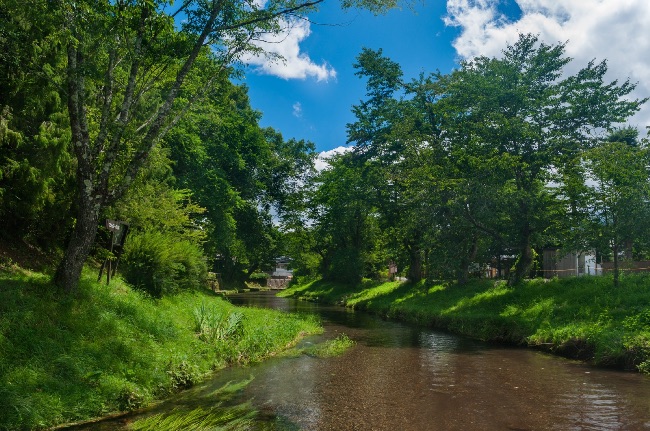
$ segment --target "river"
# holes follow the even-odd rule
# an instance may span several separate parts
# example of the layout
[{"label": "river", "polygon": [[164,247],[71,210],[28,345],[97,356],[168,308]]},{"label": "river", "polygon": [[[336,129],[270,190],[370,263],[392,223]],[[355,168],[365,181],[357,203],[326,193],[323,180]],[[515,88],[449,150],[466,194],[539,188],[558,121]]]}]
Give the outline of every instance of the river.
[{"label": "river", "polygon": [[[548,430],[567,431],[572,430],[650,430],[650,378],[639,374],[595,368],[583,363],[532,350],[494,345],[437,331],[384,320],[364,313],[355,313],[340,307],[327,306],[276,297],[268,293],[250,293],[229,297],[237,305],[277,308],[285,311],[320,314],[326,334],[308,339],[304,343],[313,343],[345,333],[357,343],[342,355],[334,358],[317,358],[304,355],[296,358],[276,358],[248,367],[236,367],[219,372],[215,378],[153,408],[129,416],[75,429],[109,430],[120,428],[129,429],[138,419],[179,410],[182,406],[207,409],[210,405],[245,406],[248,412],[246,429],[263,430],[429,430],[433,431]],[[225,384],[251,380],[248,384],[223,396],[221,389]]]}]

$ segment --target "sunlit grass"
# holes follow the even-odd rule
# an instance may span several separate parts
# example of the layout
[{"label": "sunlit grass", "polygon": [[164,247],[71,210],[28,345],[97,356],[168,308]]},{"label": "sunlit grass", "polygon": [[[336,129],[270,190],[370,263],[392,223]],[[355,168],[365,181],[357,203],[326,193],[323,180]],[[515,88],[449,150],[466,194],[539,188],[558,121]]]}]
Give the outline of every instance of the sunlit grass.
[{"label": "sunlit grass", "polygon": [[285,351],[281,355],[288,357],[296,357],[304,354],[305,355],[322,358],[337,356],[341,355],[356,343],[345,334],[340,334],[335,338],[314,344],[310,344],[300,347],[295,347]]},{"label": "sunlit grass", "polygon": [[391,293],[400,286],[401,282],[386,282],[388,283],[379,284],[375,286],[369,287],[359,292],[350,295],[347,300],[346,304],[353,307],[357,304],[368,302],[380,297],[387,295]]},{"label": "sunlit grass", "polygon": [[247,430],[251,429],[252,421],[255,415],[255,411],[251,408],[249,404],[244,404],[240,406],[226,408],[219,406],[213,406],[209,408],[198,407],[190,411],[178,410],[173,410],[167,413],[162,413],[139,420],[133,423],[130,428],[135,431],[176,431],[180,430],[195,431],[215,430],[224,431],[234,431]]}]

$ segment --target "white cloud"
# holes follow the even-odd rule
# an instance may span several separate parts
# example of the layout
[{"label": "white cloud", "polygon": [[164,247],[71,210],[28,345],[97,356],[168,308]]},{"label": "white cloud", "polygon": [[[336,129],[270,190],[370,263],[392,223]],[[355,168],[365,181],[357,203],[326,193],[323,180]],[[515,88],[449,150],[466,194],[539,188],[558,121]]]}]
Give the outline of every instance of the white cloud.
[{"label": "white cloud", "polygon": [[[549,44],[568,42],[565,53],[574,60],[566,71],[573,73],[593,59],[597,61],[607,60],[609,68],[608,79],[623,81],[628,78],[638,84],[632,97],[643,98],[650,96],[650,39],[647,35],[647,25],[650,21],[650,2],[646,0],[515,0],[522,12],[521,17],[515,21],[510,21],[498,11],[498,0],[447,0],[446,25],[461,27],[461,34],[454,42],[454,46],[461,59],[468,59],[478,55],[499,56],[506,43],[515,43],[519,33],[540,34],[540,39]],[[640,112],[629,121],[641,129],[650,124],[650,104],[646,103]]]},{"label": "white cloud", "polygon": [[272,59],[262,54],[245,56],[242,60],[246,63],[253,66],[259,72],[280,77],[286,79],[304,79],[308,77],[313,77],[320,81],[325,81],[336,78],[336,71],[326,62],[317,64],[309,58],[308,54],[301,52],[300,43],[311,34],[309,21],[303,20],[283,21],[284,30],[277,34],[266,35],[263,41],[258,41],[254,43],[268,53],[275,55],[279,55],[282,59]]},{"label": "white cloud", "polygon": [[321,171],[328,168],[330,166],[327,160],[331,157],[335,155],[344,153],[352,150],[352,147],[339,146],[331,150],[321,152],[318,156],[315,161],[315,167],[317,171]]},{"label": "white cloud", "polygon": [[292,112],[295,117],[300,118],[302,117],[302,106],[300,102],[295,102],[292,107],[293,111],[294,112]]}]

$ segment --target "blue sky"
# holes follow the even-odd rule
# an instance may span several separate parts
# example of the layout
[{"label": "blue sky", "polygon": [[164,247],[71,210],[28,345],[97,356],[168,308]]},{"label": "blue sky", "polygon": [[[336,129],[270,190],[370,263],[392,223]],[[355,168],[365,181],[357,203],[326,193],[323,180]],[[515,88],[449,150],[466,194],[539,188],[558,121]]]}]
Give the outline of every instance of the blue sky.
[{"label": "blue sky", "polygon": [[[365,81],[354,75],[353,63],[362,48],[383,49],[384,54],[401,65],[406,78],[414,78],[421,72],[448,72],[458,65],[459,60],[481,55],[498,56],[506,43],[514,42],[520,32],[536,33],[548,44],[568,41],[567,54],[575,59],[566,71],[572,73],[592,59],[609,59],[610,79],[629,79],[639,83],[635,97],[650,96],[650,37],[646,35],[650,17],[650,1],[640,0],[429,0],[376,16],[364,11],[342,11],[336,1],[326,0],[319,12],[310,15],[311,24],[302,21],[268,47],[286,57],[286,63],[268,63],[264,58],[250,58],[243,83],[248,86],[252,107],[263,113],[261,125],[274,127],[286,138],[306,139],[315,143],[318,151],[324,152],[346,145],[346,124],[355,121],[350,108],[365,97]],[[641,129],[650,124],[650,108],[646,108],[630,122]]]}]

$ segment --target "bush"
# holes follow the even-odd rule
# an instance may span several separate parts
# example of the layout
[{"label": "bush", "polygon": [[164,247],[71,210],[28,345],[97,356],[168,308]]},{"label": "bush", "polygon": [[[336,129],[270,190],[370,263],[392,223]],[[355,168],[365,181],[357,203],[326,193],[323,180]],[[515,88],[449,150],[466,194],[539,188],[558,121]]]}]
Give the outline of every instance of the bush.
[{"label": "bush", "polygon": [[186,240],[179,240],[170,235],[158,232],[137,233],[130,237],[126,247],[124,259],[123,274],[126,281],[136,288],[144,291],[155,297],[159,297],[178,290],[196,287],[204,284],[207,276],[207,268],[202,251],[198,246]]}]

